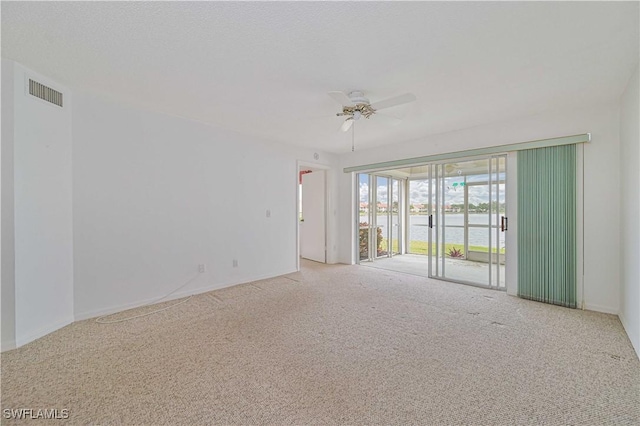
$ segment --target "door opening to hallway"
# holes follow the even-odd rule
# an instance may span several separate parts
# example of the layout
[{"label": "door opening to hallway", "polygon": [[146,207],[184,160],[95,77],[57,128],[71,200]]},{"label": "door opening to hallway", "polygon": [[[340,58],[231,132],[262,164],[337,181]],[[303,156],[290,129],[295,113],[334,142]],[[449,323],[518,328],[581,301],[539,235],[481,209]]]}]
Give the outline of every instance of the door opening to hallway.
[{"label": "door opening to hallway", "polygon": [[326,171],[321,169],[306,167],[299,167],[298,206],[299,252],[300,257],[322,263],[326,263]]}]

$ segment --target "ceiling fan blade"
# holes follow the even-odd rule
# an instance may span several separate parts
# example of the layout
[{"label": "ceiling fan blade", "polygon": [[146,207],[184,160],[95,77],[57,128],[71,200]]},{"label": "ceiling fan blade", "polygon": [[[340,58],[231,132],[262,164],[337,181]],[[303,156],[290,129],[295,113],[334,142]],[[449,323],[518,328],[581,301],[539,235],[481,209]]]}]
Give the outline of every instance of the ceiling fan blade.
[{"label": "ceiling fan blade", "polygon": [[377,113],[373,115],[374,120],[381,123],[392,125],[396,125],[401,124],[402,120],[396,117],[394,117],[390,115],[379,113]]},{"label": "ceiling fan blade", "polygon": [[328,95],[341,105],[344,106],[352,106],[354,105],[350,99],[344,92],[336,91],[330,91],[332,92],[328,92]]},{"label": "ceiling fan blade", "polygon": [[373,103],[371,106],[375,111],[379,110],[392,107],[411,102],[416,101],[416,96],[410,93],[407,93],[402,95],[397,96]]},{"label": "ceiling fan blade", "polygon": [[352,118],[348,118],[350,119],[345,120],[341,127],[341,131],[345,132],[349,130],[350,129],[352,125],[354,120]]}]

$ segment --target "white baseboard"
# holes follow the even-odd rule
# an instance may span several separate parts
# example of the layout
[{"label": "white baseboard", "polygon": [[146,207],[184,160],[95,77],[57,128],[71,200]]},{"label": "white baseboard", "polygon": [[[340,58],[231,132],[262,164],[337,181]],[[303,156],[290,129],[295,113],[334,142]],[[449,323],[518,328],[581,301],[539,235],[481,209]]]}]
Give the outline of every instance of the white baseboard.
[{"label": "white baseboard", "polygon": [[621,313],[619,313],[618,316],[629,339],[639,359],[640,359],[640,340],[637,340],[640,336],[636,336],[635,339],[631,336],[629,327],[625,316]]},{"label": "white baseboard", "polygon": [[7,341],[2,341],[0,344],[0,352],[3,352],[11,350],[16,348],[16,345],[15,340],[5,340]]},{"label": "white baseboard", "polygon": [[53,332],[70,324],[74,322],[73,317],[69,317],[60,321],[53,323],[22,336],[16,336],[15,343],[15,347],[20,347],[35,340]]},{"label": "white baseboard", "polygon": [[75,321],[79,321],[114,314],[123,311],[155,303],[159,303],[174,300],[183,296],[177,293],[158,301],[158,297],[149,299],[145,299],[137,301],[118,305],[107,308],[98,309],[75,314]]},{"label": "white baseboard", "polygon": [[276,275],[269,274],[240,279],[191,289],[181,291],[161,300],[157,297],[119,305],[101,309],[82,312],[75,315],[75,321],[79,321],[117,313],[127,310],[152,304],[161,303],[194,295],[200,294],[233,286],[276,277],[296,272],[296,269]]},{"label": "white baseboard", "polygon": [[618,315],[618,310],[619,309],[606,306],[599,305],[587,303],[585,303],[583,309],[586,310],[604,313]]}]

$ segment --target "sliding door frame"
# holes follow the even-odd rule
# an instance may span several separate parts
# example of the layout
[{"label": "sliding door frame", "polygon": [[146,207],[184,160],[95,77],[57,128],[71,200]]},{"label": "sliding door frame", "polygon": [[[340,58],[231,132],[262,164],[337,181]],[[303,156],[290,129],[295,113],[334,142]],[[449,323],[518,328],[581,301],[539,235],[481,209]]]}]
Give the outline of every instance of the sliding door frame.
[{"label": "sliding door frame", "polygon": [[[398,230],[396,234],[398,247],[398,254],[404,254],[405,248],[405,231],[407,227],[403,224],[405,215],[405,210],[402,206],[406,199],[405,196],[406,179],[396,177],[382,173],[355,173],[355,188],[356,194],[354,206],[355,217],[356,241],[356,264],[395,256],[393,249],[393,193],[397,192],[398,198],[398,211],[396,214],[398,221]],[[385,215],[386,227],[386,231],[383,237],[386,241],[386,254],[378,256],[377,251],[377,240],[378,214],[377,210],[378,198],[377,192],[378,184],[377,185],[378,178],[386,179],[387,197],[387,205]],[[359,243],[360,233],[360,176],[367,175],[368,193],[367,201],[368,205],[367,222],[368,248],[367,259],[361,259]],[[397,191],[393,191],[393,182],[397,181]]]},{"label": "sliding door frame", "polygon": [[[428,274],[430,278],[497,290],[506,291],[508,280],[505,272],[505,286],[500,286],[500,232],[507,232],[500,230],[500,185],[504,183],[505,209],[503,216],[507,218],[508,192],[509,183],[508,172],[508,153],[497,153],[490,155],[484,155],[443,160],[426,164],[428,168],[429,205],[428,212],[430,219],[428,246]],[[487,182],[478,185],[487,185],[489,194],[489,209],[487,213],[488,225],[479,227],[488,229],[488,277],[487,284],[448,277],[446,275],[445,244],[446,231],[445,212],[440,210],[444,208],[445,202],[444,196],[445,190],[445,175],[441,172],[446,165],[454,162],[469,162],[475,160],[484,160],[488,161],[487,174]],[[469,185],[465,175],[464,196],[465,209],[464,218],[464,237],[465,253],[468,253],[468,186],[474,186],[473,182]],[[505,271],[508,266],[506,246],[506,233],[505,238]],[[504,159],[504,171],[500,171],[499,160]],[[504,173],[504,179],[500,179],[500,173]],[[491,252],[495,245],[496,253]],[[495,266],[496,271],[494,277],[493,270]],[[494,208],[494,197],[497,202]],[[493,221],[494,215],[496,222],[494,226]],[[494,174],[498,180],[494,182]],[[497,239],[494,244],[493,238]]]}]

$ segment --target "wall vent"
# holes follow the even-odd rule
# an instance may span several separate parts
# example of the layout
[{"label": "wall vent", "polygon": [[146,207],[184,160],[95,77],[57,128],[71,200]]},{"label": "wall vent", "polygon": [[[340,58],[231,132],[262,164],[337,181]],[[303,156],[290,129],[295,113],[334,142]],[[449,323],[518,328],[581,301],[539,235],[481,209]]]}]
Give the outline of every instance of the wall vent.
[{"label": "wall vent", "polygon": [[36,97],[60,107],[64,106],[63,105],[63,93],[62,93],[29,78],[29,94]]}]

